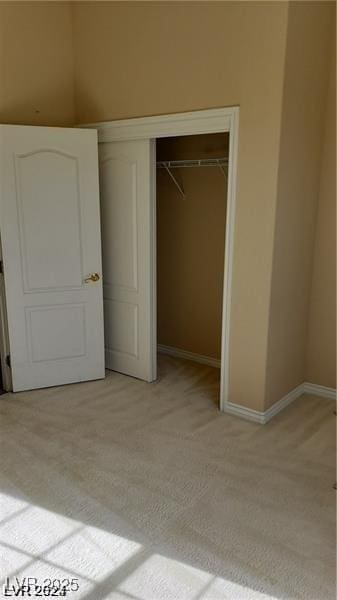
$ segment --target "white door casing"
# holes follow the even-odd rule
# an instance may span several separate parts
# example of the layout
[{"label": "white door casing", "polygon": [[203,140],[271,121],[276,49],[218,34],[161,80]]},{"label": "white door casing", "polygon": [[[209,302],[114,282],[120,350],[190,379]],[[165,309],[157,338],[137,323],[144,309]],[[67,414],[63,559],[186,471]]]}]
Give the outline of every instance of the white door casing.
[{"label": "white door casing", "polygon": [[[1,230],[13,391],[38,388],[100,378],[104,378],[104,350],[98,176],[97,135],[93,130],[3,125],[0,129],[1,154],[0,159],[1,178],[0,201]],[[96,272],[101,276],[98,281],[85,283],[85,278]]]},{"label": "white door casing", "polygon": [[156,379],[156,361],[154,360],[152,339],[153,333],[151,286],[153,259],[151,238],[153,225],[152,195],[153,191],[151,172],[154,160],[154,144],[149,140],[133,141],[99,144],[102,240],[104,315],[105,329],[106,363],[107,368],[148,381]]},{"label": "white door casing", "polygon": [[[236,218],[236,188],[239,134],[239,106],[228,107],[148,117],[143,117],[82,125],[97,129],[99,146],[104,147],[112,144],[140,140],[152,144],[156,138],[227,132],[230,134],[230,142],[229,155],[225,246],[222,325],[221,361],[220,409],[227,412],[238,414],[237,406],[230,401],[229,393],[231,314],[235,222]],[[154,364],[157,345],[156,334],[156,280],[154,264],[156,259],[155,218],[155,153],[152,157],[153,165],[149,172],[149,181],[148,185],[152,194],[152,225],[150,229],[151,256],[149,262],[152,269],[152,275],[148,283],[150,288],[152,329],[151,333],[152,357]],[[155,373],[155,365],[152,372]]]}]

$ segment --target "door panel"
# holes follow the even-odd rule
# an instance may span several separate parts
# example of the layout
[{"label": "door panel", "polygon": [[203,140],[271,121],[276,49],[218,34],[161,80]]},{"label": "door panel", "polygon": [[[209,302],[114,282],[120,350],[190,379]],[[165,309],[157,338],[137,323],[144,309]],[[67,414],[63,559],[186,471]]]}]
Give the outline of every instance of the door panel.
[{"label": "door panel", "polygon": [[110,194],[119,201],[103,201],[102,208],[103,252],[104,284],[137,291],[138,268],[137,257],[137,162],[129,160],[109,157],[101,161],[101,181],[103,198]]},{"label": "door panel", "polygon": [[103,266],[103,285],[105,324],[106,367],[150,382],[156,377],[153,353],[153,306],[152,299],[153,273],[151,249],[151,240],[154,233],[153,222],[152,169],[154,158],[154,145],[150,140],[106,143],[99,145]]},{"label": "door panel", "polygon": [[102,277],[96,282],[84,282],[90,273],[101,273],[101,250],[99,208],[97,143],[96,132],[91,130],[11,126],[1,126],[0,131],[2,148],[1,207],[1,228],[13,387],[14,391],[62,384],[104,377],[103,305],[102,298]]},{"label": "door panel", "polygon": [[[18,211],[20,228],[20,241],[24,263],[25,291],[35,291],[41,289],[52,289],[80,286],[82,269],[82,247],[80,201],[77,158],[48,150],[15,157]],[[41,248],[43,250],[45,263],[49,269],[40,269]],[[60,244],[60,235],[62,231],[62,244]]]},{"label": "door panel", "polygon": [[26,321],[28,328],[28,341],[30,348],[30,353],[32,362],[79,357],[86,355],[85,321],[85,303],[75,305],[73,304],[27,308],[26,311]]}]

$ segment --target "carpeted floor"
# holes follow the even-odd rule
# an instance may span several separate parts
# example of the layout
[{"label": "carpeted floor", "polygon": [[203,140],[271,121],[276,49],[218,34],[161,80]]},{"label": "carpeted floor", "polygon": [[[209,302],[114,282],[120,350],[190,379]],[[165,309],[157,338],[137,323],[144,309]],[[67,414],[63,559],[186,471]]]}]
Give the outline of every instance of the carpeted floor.
[{"label": "carpeted floor", "polygon": [[332,487],[335,477],[335,420],[332,401],[304,395],[267,425],[262,427],[217,411],[218,370],[167,357],[160,357],[158,382],[149,384],[111,372],[105,380],[0,397],[2,484],[0,539],[3,544],[2,577],[8,577],[10,585],[29,576],[41,583],[46,579],[73,579],[73,590],[66,595],[72,600],[224,600],[256,600],[277,599],[334,600],[335,492]]}]

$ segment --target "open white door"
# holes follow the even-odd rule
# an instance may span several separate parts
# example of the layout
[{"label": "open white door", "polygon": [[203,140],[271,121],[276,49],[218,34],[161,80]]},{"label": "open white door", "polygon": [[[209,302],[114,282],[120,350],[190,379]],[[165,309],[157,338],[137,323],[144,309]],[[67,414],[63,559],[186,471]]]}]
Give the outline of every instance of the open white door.
[{"label": "open white door", "polygon": [[148,381],[156,379],[156,358],[153,354],[155,330],[152,307],[154,302],[154,264],[155,256],[153,244],[155,230],[154,219],[155,161],[154,142],[150,140],[138,140],[134,141],[103,143],[99,144],[103,267],[103,284],[105,327],[106,362],[107,368]]},{"label": "open white door", "polygon": [[100,378],[104,378],[104,351],[98,177],[97,142],[96,131],[90,130],[5,125],[0,127],[1,152],[0,157],[0,219],[13,390],[18,391]]}]

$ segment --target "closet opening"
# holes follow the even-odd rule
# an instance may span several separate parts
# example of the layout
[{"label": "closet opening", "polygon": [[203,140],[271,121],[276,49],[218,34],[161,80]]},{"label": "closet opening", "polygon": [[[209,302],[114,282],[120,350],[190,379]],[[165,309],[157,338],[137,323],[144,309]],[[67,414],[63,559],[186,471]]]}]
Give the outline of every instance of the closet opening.
[{"label": "closet opening", "polygon": [[223,294],[229,145],[229,133],[208,134],[161,138],[156,140],[156,176],[157,314],[157,356],[158,378],[165,376],[169,382],[184,386],[188,399],[193,390],[193,396],[206,397],[218,406],[220,395],[220,382]]}]

